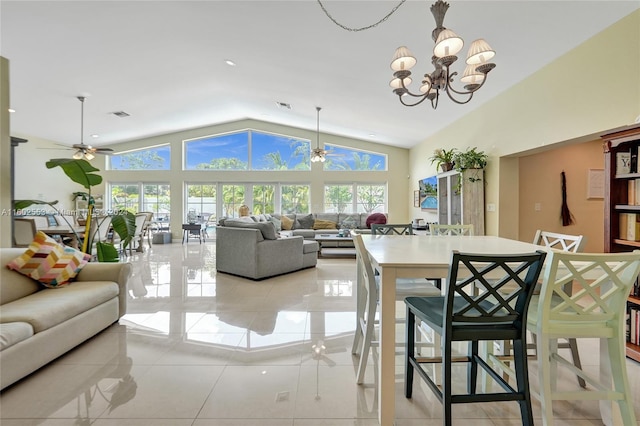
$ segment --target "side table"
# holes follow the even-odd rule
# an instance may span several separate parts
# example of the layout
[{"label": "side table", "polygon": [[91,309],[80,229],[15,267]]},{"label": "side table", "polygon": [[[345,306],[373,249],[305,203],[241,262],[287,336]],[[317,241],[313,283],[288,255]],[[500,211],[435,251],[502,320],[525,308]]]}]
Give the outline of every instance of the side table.
[{"label": "side table", "polygon": [[202,243],[203,237],[203,224],[199,223],[191,223],[187,224],[182,224],[183,235],[182,240],[183,245],[184,244],[186,236],[187,244],[190,236],[197,236],[200,243]]}]

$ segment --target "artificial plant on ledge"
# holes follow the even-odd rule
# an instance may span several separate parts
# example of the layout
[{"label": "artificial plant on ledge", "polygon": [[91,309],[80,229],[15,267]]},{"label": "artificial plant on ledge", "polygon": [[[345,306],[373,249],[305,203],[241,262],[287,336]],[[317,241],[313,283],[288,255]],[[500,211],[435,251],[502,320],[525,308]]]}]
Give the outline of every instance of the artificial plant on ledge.
[{"label": "artificial plant on ledge", "polygon": [[[83,159],[50,159],[46,164],[47,168],[61,167],[66,175],[73,181],[83,186],[88,192],[74,192],[73,199],[80,197],[88,201],[88,210],[85,225],[85,238],[81,239],[76,233],[77,240],[82,242],[82,251],[91,255],[92,244],[94,235],[91,234],[91,223],[94,219],[93,211],[95,202],[91,194],[91,188],[102,183],[102,177],[94,172],[101,171]],[[111,223],[113,229],[121,238],[123,250],[130,244],[135,232],[135,217],[131,212],[123,211],[112,214]],[[119,252],[111,242],[96,241],[96,255],[99,262],[119,262]],[[58,201],[50,202],[38,200],[17,200],[13,203],[16,209],[23,209],[33,204],[45,204],[50,206],[60,214],[55,205]],[[99,227],[95,226],[94,234],[98,232]],[[71,228],[74,227],[65,219]]]}]

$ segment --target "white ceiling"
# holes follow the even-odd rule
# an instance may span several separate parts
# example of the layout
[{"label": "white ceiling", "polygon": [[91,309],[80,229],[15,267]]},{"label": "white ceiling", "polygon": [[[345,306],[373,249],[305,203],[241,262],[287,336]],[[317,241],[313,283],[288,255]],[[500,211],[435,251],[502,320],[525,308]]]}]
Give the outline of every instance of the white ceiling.
[{"label": "white ceiling", "polygon": [[[268,1],[0,1],[0,54],[10,60],[11,120],[11,134],[31,135],[70,145],[80,140],[80,104],[75,96],[88,95],[85,105],[85,143],[102,145],[247,118],[310,129],[316,129],[315,106],[322,106],[321,131],[403,147],[411,147],[640,7],[640,1],[452,1],[444,23],[468,42],[483,37],[496,49],[496,66],[487,82],[468,105],[458,105],[444,98],[435,112],[427,103],[413,108],[402,107],[388,85],[392,75],[389,65],[396,46],[407,45],[419,59],[414,74],[414,86],[431,67],[432,31],[435,25],[429,7],[433,1],[408,0],[386,21],[375,28],[360,32],[347,32],[328,20],[316,0]],[[400,1],[340,1],[324,0],[325,7],[339,22],[352,27],[366,26],[382,18]],[[124,119],[109,113],[122,110],[132,115]],[[276,102],[291,103],[292,110],[277,108]],[[226,58],[237,62],[237,67],[225,65]],[[456,66],[462,73],[463,57]],[[98,140],[88,137],[99,133]]]}]

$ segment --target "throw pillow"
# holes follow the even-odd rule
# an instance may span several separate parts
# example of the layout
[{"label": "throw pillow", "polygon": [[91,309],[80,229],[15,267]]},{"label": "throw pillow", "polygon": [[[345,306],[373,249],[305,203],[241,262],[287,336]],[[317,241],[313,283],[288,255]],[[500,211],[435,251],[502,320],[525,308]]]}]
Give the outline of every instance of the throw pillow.
[{"label": "throw pillow", "polygon": [[268,221],[274,224],[275,227],[277,232],[280,232],[282,229],[282,221],[279,219],[272,216],[269,216]]},{"label": "throw pillow", "polygon": [[278,238],[275,226],[272,222],[258,222],[239,220],[242,218],[238,218],[234,219],[226,219],[226,227],[231,227],[248,228],[260,230],[262,235],[265,240],[274,240]]},{"label": "throw pillow", "polygon": [[323,229],[337,229],[337,223],[333,221],[316,219],[314,222],[313,228],[314,230]]},{"label": "throw pillow", "polygon": [[292,230],[293,226],[293,220],[284,215],[282,216],[281,217],[281,224],[282,230]]},{"label": "throw pillow", "polygon": [[294,229],[313,229],[314,222],[315,220],[313,214],[308,214],[308,215],[300,217],[296,216],[296,225]]},{"label": "throw pillow", "polygon": [[89,261],[92,256],[70,247],[60,245],[55,241],[39,230],[32,242],[24,253],[7,264],[7,267],[31,278],[50,288],[59,287],[69,283]]},{"label": "throw pillow", "polygon": [[366,220],[366,226],[369,230],[370,229],[372,224],[386,224],[387,220],[386,216],[382,213],[374,213],[370,215],[369,215]]}]

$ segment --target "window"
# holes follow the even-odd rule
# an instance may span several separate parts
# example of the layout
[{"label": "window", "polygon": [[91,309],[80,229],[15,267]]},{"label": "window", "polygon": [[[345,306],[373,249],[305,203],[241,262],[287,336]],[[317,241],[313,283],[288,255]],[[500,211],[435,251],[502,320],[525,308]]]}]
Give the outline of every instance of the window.
[{"label": "window", "polygon": [[217,185],[213,184],[187,184],[186,189],[187,199],[185,217],[188,217],[188,212],[193,211],[203,222],[212,221],[216,221],[216,203]]},{"label": "window", "polygon": [[253,210],[253,214],[275,213],[275,185],[253,185],[252,190],[253,198],[252,202]]},{"label": "window", "polygon": [[341,213],[353,213],[353,185],[325,185],[324,206],[324,212]]},{"label": "window", "polygon": [[114,210],[126,210],[135,213],[142,211],[149,211],[154,213],[154,219],[168,220],[170,212],[170,186],[167,184],[143,183],[119,183],[110,185],[111,201],[110,208]]},{"label": "window", "polygon": [[140,189],[138,184],[111,184],[111,210],[126,210],[134,213],[140,211]]},{"label": "window", "polygon": [[351,184],[325,185],[324,204],[324,212],[351,213],[363,213],[386,212],[386,185],[382,184],[372,184],[355,183]]},{"label": "window", "polygon": [[190,170],[248,170],[249,136],[247,131],[243,132],[201,138],[185,142],[185,169]]},{"label": "window", "polygon": [[285,136],[248,130],[246,131],[202,138],[185,141],[185,170],[310,170],[310,141]]},{"label": "window", "polygon": [[245,203],[245,185],[229,184],[224,184],[222,187],[222,215],[225,217],[238,217],[238,208]]},{"label": "window", "polygon": [[310,197],[310,185],[289,185],[281,184],[281,213],[285,214],[290,213],[309,213]]},{"label": "window", "polygon": [[170,170],[170,145],[163,146],[155,147],[115,154],[109,156],[109,165],[111,170]]},{"label": "window", "polygon": [[310,170],[310,142],[290,137],[252,131],[251,134],[251,170]]},{"label": "window", "polygon": [[352,148],[347,148],[335,145],[325,144],[325,150],[330,151],[324,164],[324,170],[339,171],[387,171],[387,155],[359,150]]}]

